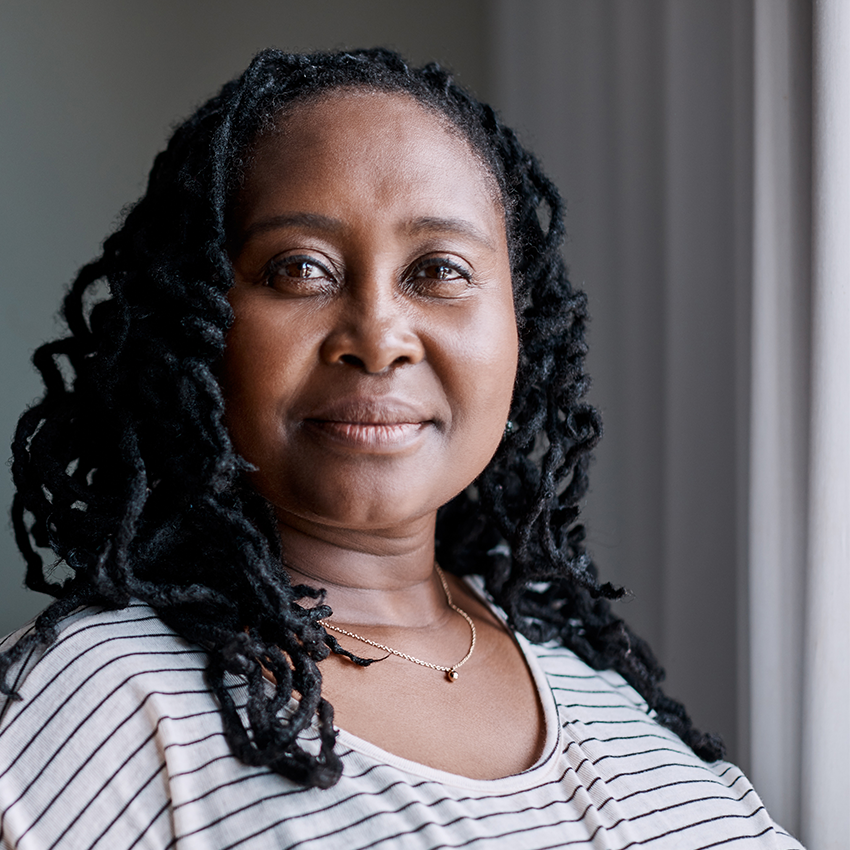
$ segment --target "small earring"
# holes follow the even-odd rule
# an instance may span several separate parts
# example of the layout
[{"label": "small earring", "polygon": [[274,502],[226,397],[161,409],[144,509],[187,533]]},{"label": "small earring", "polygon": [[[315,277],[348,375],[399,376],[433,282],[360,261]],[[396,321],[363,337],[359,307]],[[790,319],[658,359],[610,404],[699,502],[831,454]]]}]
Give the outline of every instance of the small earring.
[{"label": "small earring", "polygon": [[511,435],[514,431],[516,427],[515,423],[511,420],[507,420],[504,431],[504,439]]}]

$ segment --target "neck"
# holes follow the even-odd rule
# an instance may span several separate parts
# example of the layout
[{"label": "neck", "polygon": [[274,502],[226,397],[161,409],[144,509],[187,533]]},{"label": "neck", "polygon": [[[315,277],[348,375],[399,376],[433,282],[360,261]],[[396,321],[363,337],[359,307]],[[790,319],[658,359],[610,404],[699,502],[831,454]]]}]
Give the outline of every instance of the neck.
[{"label": "neck", "polygon": [[279,525],[284,565],[293,583],[324,589],[327,593],[326,601],[333,610],[333,621],[342,624],[404,627],[414,625],[420,627],[444,620],[448,612],[444,592],[434,568],[434,538],[435,516],[425,518],[403,532],[381,530],[366,532],[314,525],[299,519],[279,519]]}]

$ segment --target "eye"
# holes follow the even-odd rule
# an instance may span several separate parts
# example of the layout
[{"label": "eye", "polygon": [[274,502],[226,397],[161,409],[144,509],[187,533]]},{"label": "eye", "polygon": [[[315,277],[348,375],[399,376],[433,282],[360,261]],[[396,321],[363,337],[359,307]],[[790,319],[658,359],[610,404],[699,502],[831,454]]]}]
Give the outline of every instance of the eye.
[{"label": "eye", "polygon": [[458,265],[451,261],[445,260],[427,260],[419,265],[414,271],[413,279],[430,279],[443,281],[459,279],[467,280],[469,276],[469,272],[460,268]]},{"label": "eye", "polygon": [[453,259],[445,258],[427,258],[416,264],[412,269],[408,278],[408,284],[423,294],[438,297],[457,297],[466,292],[471,283],[472,274],[471,270]]},{"label": "eye", "polygon": [[312,257],[304,256],[289,256],[275,259],[270,262],[265,272],[265,278],[267,285],[285,291],[307,292],[318,289],[323,290],[334,283],[334,276],[327,268]]}]

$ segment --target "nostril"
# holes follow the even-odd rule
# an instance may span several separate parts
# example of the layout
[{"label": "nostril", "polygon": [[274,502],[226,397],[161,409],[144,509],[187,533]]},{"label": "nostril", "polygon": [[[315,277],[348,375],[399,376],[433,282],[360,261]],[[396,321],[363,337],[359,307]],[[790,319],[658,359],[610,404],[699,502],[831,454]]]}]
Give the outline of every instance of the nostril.
[{"label": "nostril", "polygon": [[321,358],[326,363],[352,367],[370,374],[380,374],[394,368],[419,362],[425,356],[422,342],[415,332],[406,327],[399,327],[397,322],[383,321],[378,317],[373,320],[341,323],[340,327],[331,330],[321,346]]},{"label": "nostril", "polygon": [[360,368],[365,368],[365,364],[364,361],[355,355],[348,353],[340,356],[339,360],[345,364],[354,366]]},{"label": "nostril", "polygon": [[368,372],[378,374],[386,371],[389,369],[411,362],[409,357],[402,355],[397,357],[390,363],[380,369],[370,368],[366,361],[356,355],[349,353],[345,353],[338,358],[338,362],[340,362]]}]

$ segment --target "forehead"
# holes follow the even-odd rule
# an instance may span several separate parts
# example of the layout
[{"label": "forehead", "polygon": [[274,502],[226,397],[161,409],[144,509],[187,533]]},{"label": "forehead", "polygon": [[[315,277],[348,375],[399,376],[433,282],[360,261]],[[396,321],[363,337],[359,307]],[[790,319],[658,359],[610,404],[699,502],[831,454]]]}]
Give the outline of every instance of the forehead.
[{"label": "forehead", "polygon": [[403,200],[458,205],[485,204],[503,220],[504,214],[497,183],[481,157],[463,133],[446,116],[405,94],[359,89],[345,89],[323,94],[319,98],[286,108],[273,126],[255,144],[235,207],[237,220],[250,209],[266,205],[274,195],[279,199],[282,189],[298,195],[301,190],[361,194],[364,202],[391,206]]}]

